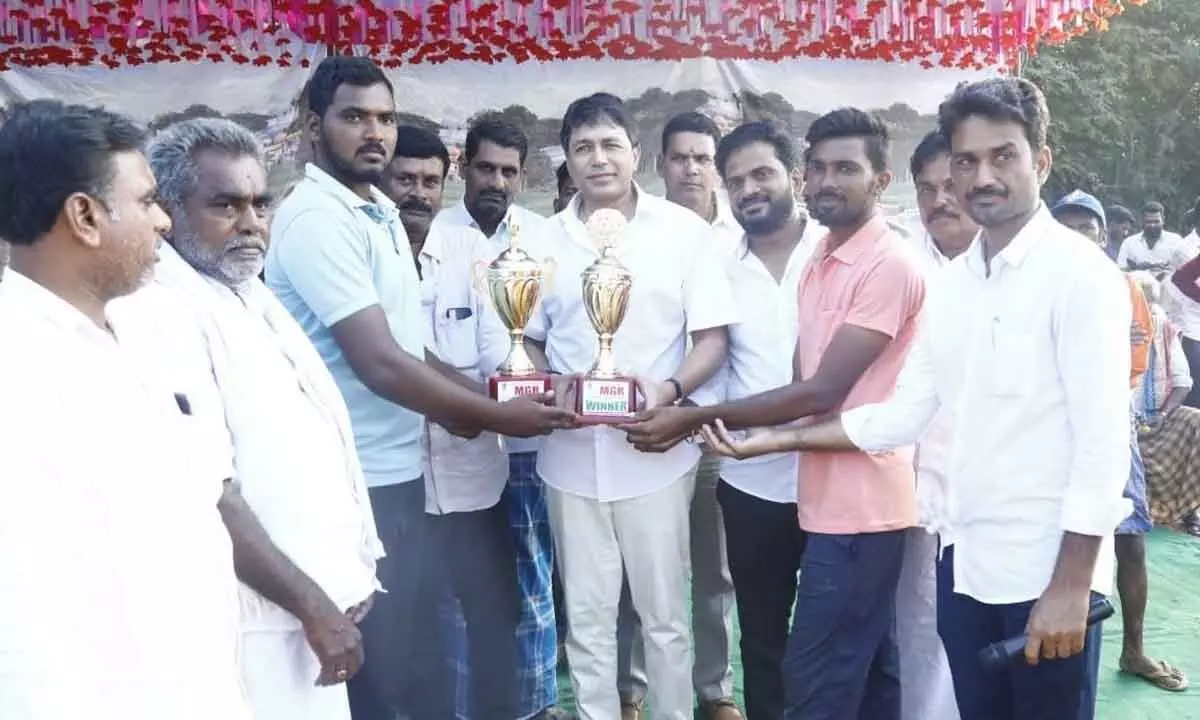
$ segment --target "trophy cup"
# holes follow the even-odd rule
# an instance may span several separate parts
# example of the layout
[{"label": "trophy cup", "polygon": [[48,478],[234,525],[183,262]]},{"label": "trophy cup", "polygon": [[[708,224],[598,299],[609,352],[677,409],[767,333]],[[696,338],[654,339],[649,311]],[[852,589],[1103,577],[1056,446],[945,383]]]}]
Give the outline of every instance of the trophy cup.
[{"label": "trophy cup", "polygon": [[510,218],[509,227],[509,245],[490,265],[479,262],[476,266],[476,279],[481,291],[487,293],[493,307],[510,336],[510,348],[498,371],[488,379],[489,394],[495,401],[504,402],[519,397],[537,396],[548,392],[552,387],[551,375],[538,372],[524,346],[525,328],[541,295],[541,287],[553,268],[550,262],[539,263],[519,247],[519,227]]},{"label": "trophy cup", "polygon": [[600,257],[582,273],[582,293],[584,306],[592,325],[598,336],[599,348],[595,361],[590,371],[578,379],[575,390],[576,410],[582,422],[593,424],[621,422],[632,417],[637,410],[636,380],[619,374],[612,348],[613,336],[624,318],[632,285],[632,275],[615,258],[615,243],[628,222],[622,213],[611,209],[601,209],[592,214],[586,225],[589,235],[600,245]]}]

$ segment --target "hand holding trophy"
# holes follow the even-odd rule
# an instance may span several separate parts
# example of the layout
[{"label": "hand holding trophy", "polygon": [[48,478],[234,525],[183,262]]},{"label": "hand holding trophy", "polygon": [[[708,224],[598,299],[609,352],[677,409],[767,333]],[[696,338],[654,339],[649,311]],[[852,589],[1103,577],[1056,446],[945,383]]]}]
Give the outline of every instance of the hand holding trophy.
[{"label": "hand holding trophy", "polygon": [[627,223],[625,216],[617,210],[603,209],[593,213],[586,223],[588,234],[600,246],[600,257],[582,273],[583,302],[590,321],[598,336],[599,347],[596,359],[590,371],[578,378],[575,392],[576,410],[582,423],[599,424],[624,422],[637,412],[636,379],[619,374],[612,348],[613,336],[624,319],[632,285],[632,274],[615,258],[615,246]]},{"label": "hand holding trophy", "polygon": [[542,283],[547,281],[553,269],[552,261],[538,262],[519,247],[519,228],[515,221],[509,220],[509,246],[490,265],[480,261],[476,266],[476,282],[481,293],[486,294],[500,319],[509,332],[511,344],[508,354],[496,373],[488,379],[489,395],[502,403],[518,397],[537,397],[550,391],[552,387],[551,375],[538,372],[524,345],[525,329],[541,296]]}]

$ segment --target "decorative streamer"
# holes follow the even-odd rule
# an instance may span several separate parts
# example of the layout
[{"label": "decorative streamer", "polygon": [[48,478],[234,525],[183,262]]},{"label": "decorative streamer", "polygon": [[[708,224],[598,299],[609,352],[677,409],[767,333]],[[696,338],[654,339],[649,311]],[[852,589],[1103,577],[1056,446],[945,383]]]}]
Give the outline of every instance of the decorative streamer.
[{"label": "decorative streamer", "polygon": [[309,55],[305,46],[322,46],[332,52],[368,54],[391,68],[410,63],[460,61],[492,62],[614,57],[669,60],[704,56],[766,60],[813,57],[920,62],[924,66],[972,68],[1015,64],[1023,52],[1033,54],[1040,43],[1058,43],[1093,30],[1105,30],[1109,18],[1123,11],[1121,0],[100,0],[3,0],[0,4],[0,71],[10,66],[136,65],[148,62],[228,61],[243,64],[286,66]]}]

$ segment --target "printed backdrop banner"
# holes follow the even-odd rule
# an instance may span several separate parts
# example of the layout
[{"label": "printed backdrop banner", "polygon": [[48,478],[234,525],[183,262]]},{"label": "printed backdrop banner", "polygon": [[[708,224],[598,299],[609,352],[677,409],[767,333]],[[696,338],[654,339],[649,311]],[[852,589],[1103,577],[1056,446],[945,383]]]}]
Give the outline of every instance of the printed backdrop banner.
[{"label": "printed backdrop banner", "polygon": [[[526,131],[531,145],[527,190],[522,202],[536,211],[550,213],[555,169],[563,157],[558,138],[561,114],[573,99],[599,90],[624,97],[636,121],[643,159],[639,179],[654,193],[662,189],[656,171],[662,126],[675,114],[695,110],[710,114],[725,131],[748,119],[772,119],[801,139],[813,118],[836,107],[855,106],[879,112],[893,128],[893,162],[897,180],[887,198],[895,211],[913,205],[907,169],[908,156],[921,137],[933,127],[937,105],[957,83],[991,74],[985,71],[926,70],[914,64],[825,60],[796,60],[778,63],[701,58],[681,61],[583,60],[537,63],[415,65],[387,71],[394,86],[402,123],[422,125],[440,134],[455,160],[462,149],[469,120],[484,111],[499,111]],[[4,104],[39,98],[55,98],[74,103],[102,105],[130,115],[155,130],[182,119],[204,116],[227,116],[260,135],[267,149],[273,184],[284,186],[295,178],[305,151],[298,100],[311,68],[248,67],[223,64],[159,64],[118,68],[19,68],[0,73],[0,101]],[[462,193],[456,170],[452,168],[446,203],[452,202]]]}]

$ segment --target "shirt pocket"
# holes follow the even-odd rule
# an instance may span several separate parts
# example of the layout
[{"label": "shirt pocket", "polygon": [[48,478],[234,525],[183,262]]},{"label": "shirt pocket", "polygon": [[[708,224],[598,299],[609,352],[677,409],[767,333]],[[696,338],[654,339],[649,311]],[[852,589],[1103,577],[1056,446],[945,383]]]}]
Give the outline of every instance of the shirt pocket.
[{"label": "shirt pocket", "polygon": [[458,302],[449,301],[435,303],[434,328],[437,354],[443,361],[459,370],[474,370],[479,362],[478,326],[478,315],[468,298],[464,297]]},{"label": "shirt pocket", "polygon": [[1027,397],[1032,391],[1038,372],[1035,334],[1029,328],[1007,327],[997,321],[992,328],[992,352],[993,364],[990,376],[990,393],[998,397]]}]

